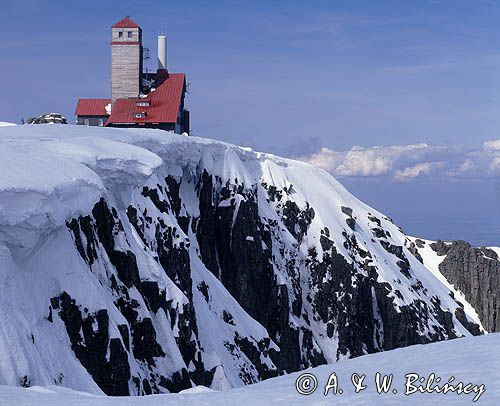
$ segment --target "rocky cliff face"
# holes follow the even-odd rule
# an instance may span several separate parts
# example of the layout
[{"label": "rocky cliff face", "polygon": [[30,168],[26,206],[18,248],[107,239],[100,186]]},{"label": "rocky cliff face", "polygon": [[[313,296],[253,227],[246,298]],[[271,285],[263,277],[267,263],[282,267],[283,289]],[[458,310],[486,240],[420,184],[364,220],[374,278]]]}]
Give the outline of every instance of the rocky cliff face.
[{"label": "rocky cliff face", "polygon": [[489,332],[500,332],[500,258],[497,249],[481,247],[476,248],[463,241],[456,241],[449,243],[439,241],[429,245],[442,260],[439,265],[439,270],[446,279],[460,291],[477,312],[484,328]]},{"label": "rocky cliff face", "polygon": [[[423,263],[417,246],[390,219],[358,201],[328,174],[310,165],[258,153],[226,144],[158,132],[71,128],[77,135],[55,129],[11,135],[22,148],[24,142],[39,142],[36,158],[64,162],[68,154],[85,168],[59,183],[47,189],[45,202],[13,221],[0,218],[2,285],[12,287],[1,300],[0,312],[15,335],[0,333],[0,343],[16,355],[9,360],[0,360],[2,384],[59,384],[111,395],[146,394],[180,390],[199,384],[219,389],[251,383],[277,375],[347,358],[409,345],[478,334],[483,330],[469,305],[485,293],[472,286],[463,301]],[[476,262],[483,264],[490,286],[494,286],[498,263],[487,262],[492,253],[473,251]],[[485,327],[498,324],[496,316],[484,317],[497,304],[491,300],[478,310]],[[82,177],[86,186],[97,185],[77,199],[67,191]],[[450,249],[442,273],[452,280],[456,263]],[[24,315],[13,309],[11,301],[23,302]],[[460,281],[466,286],[471,276]]]}]

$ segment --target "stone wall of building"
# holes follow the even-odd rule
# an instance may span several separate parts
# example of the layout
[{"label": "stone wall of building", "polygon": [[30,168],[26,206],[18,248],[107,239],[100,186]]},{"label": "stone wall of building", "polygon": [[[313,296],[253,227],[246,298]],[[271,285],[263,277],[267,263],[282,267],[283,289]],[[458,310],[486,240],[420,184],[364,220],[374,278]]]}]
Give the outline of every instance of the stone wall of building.
[{"label": "stone wall of building", "polygon": [[[138,97],[140,90],[141,61],[142,57],[141,34],[139,28],[113,28],[112,33],[111,58],[111,85],[112,101],[121,98]],[[121,37],[118,32],[122,32]]]}]

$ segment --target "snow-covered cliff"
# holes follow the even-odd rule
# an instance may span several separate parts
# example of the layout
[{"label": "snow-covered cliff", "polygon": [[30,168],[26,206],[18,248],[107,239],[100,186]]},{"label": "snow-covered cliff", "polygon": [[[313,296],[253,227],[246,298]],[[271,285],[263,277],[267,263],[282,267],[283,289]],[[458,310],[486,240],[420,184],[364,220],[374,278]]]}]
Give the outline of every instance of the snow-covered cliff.
[{"label": "snow-covered cliff", "polygon": [[221,390],[342,359],[414,344],[480,334],[483,330],[478,314],[432,266],[423,261],[415,239],[409,238],[387,217],[359,201],[326,172],[314,166],[207,139],[181,136],[157,130],[125,130],[72,126],[17,126],[0,128],[0,289],[0,384],[25,386],[56,384],[90,392],[123,395],[179,391],[198,384]]}]

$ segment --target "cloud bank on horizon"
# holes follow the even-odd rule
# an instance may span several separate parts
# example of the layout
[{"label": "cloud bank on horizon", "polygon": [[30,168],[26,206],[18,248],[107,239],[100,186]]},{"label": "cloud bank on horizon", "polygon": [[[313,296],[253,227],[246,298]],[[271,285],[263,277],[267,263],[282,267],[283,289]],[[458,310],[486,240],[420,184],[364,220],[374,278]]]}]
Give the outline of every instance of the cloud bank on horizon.
[{"label": "cloud bank on horizon", "polygon": [[378,177],[391,178],[397,181],[410,181],[414,179],[429,177],[445,179],[479,179],[500,177],[500,139],[482,143],[480,147],[474,149],[457,146],[432,146],[424,143],[407,145],[361,147],[355,146],[346,151],[337,151],[324,147],[308,155],[297,157],[299,159],[321,167],[337,177]]}]

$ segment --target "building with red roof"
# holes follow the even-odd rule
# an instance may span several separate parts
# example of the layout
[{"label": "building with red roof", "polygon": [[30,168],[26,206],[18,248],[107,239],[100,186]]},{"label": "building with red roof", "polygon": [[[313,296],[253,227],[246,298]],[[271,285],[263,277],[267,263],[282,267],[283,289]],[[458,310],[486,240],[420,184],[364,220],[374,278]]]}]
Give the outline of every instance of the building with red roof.
[{"label": "building with red roof", "polygon": [[130,18],[130,16],[127,16],[118,22],[112,25],[112,28],[136,28],[140,29],[139,25],[138,25],[133,21]]},{"label": "building with red roof", "polygon": [[128,16],[112,26],[111,55],[111,99],[79,99],[76,109],[77,123],[81,125],[124,127],[157,128],[182,133],[189,133],[189,111],[185,108],[186,82],[185,73],[169,73],[166,67],[166,37],[161,34],[158,38],[158,68],[156,73],[143,73],[143,64],[142,29]]}]

